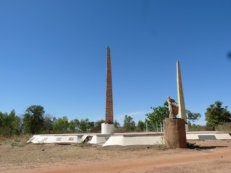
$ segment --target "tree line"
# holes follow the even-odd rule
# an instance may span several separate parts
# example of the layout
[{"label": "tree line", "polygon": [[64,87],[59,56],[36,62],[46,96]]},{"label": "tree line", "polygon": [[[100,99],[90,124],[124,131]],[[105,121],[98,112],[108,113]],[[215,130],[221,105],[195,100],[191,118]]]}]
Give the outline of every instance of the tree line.
[{"label": "tree line", "polygon": [[[223,106],[221,101],[215,101],[215,103],[210,105],[206,110],[205,114],[206,126],[195,125],[195,121],[201,118],[201,114],[199,113],[194,113],[189,110],[186,110],[187,123],[190,130],[199,130],[203,128],[203,130],[214,130],[216,127],[221,126],[228,124],[228,127],[230,131],[231,129],[231,114],[228,110],[228,106]],[[151,107],[152,111],[151,113],[147,113],[146,116],[146,122],[149,129],[159,128],[157,127],[162,123],[164,119],[169,117],[169,113],[168,104],[166,101],[163,106],[153,107]]]},{"label": "tree line", "polygon": [[[79,119],[70,120],[65,116],[61,118],[52,117],[48,115],[45,115],[45,111],[43,106],[37,105],[32,105],[26,109],[25,113],[21,116],[17,116],[13,109],[9,114],[0,112],[0,135],[5,136],[18,135],[23,134],[27,134],[62,133],[73,133],[96,132],[101,132],[101,125],[105,120],[101,120],[93,122],[88,119],[84,119],[78,120]],[[117,121],[113,122],[116,129],[123,129],[120,131],[133,131],[135,130],[140,131],[144,130],[144,122],[140,121],[138,122],[137,127],[131,116],[125,114],[124,125],[120,127],[120,123]]]},{"label": "tree line", "polygon": [[[79,119],[70,120],[65,116],[61,118],[57,118],[45,115],[45,111],[43,107],[39,105],[32,105],[26,109],[25,113],[21,116],[17,116],[14,110],[9,113],[4,113],[0,112],[0,135],[7,136],[25,134],[53,133],[73,133],[96,132],[100,132],[101,128],[101,124],[105,120],[101,120],[93,122],[88,119],[84,119],[78,120]],[[122,132],[143,131],[147,130],[151,131],[156,129],[160,127],[164,119],[169,116],[169,111],[167,101],[161,106],[155,107],[151,107],[152,112],[145,115],[146,117],[145,121],[138,121],[136,124],[131,116],[125,114],[123,125],[122,127],[118,121],[113,122],[117,132]],[[206,126],[211,127],[215,127],[231,121],[231,114],[228,110],[228,106],[222,106],[222,102],[216,101],[215,103],[210,105],[207,109],[205,115],[207,123]],[[201,113],[194,113],[188,110],[186,111],[187,122],[190,127],[199,127],[193,123],[201,117]]]}]

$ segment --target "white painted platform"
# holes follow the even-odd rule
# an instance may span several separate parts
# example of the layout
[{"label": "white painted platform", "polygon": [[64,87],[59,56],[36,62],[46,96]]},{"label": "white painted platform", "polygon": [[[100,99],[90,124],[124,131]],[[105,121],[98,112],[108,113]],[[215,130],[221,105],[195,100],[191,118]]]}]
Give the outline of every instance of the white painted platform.
[{"label": "white painted platform", "polygon": [[112,136],[102,145],[105,146],[118,145],[122,146],[135,145],[159,145],[164,144],[163,136]]},{"label": "white painted platform", "polygon": [[106,135],[93,135],[92,139],[87,143],[94,144],[104,144],[110,136]]},{"label": "white painted platform", "polygon": [[38,143],[36,144],[41,143],[39,144],[44,143],[81,143],[81,139],[83,135],[35,135],[26,142],[28,143]]},{"label": "white painted platform", "polygon": [[[117,145],[125,146],[130,145],[159,145],[164,144],[164,138],[163,133],[152,132],[144,133],[146,132],[143,132],[139,133],[117,133],[112,135],[106,134],[95,133],[83,134],[53,134],[35,135],[30,139],[26,142],[31,143],[39,144],[48,143],[71,143],[69,144],[76,143],[81,143],[85,141],[85,140],[89,140],[88,143],[93,144],[99,144],[104,146]],[[199,131],[197,132],[187,132],[186,136],[188,141],[189,140],[222,140],[224,139],[231,140],[231,137],[229,133],[212,131]]]},{"label": "white painted platform", "polygon": [[110,135],[92,134],[50,134],[48,135],[35,135],[26,142],[29,143],[33,143],[37,144],[48,143],[81,143],[88,139],[86,138],[91,138],[89,142],[91,144],[101,144],[106,142],[106,141],[110,136]]},{"label": "white painted platform", "polygon": [[209,140],[209,138],[214,139],[212,138],[221,140],[226,139],[231,139],[231,136],[227,133],[198,133],[200,134],[196,133],[198,134],[193,133],[189,133],[189,135],[187,132],[187,136],[186,134],[188,140],[199,140],[204,138],[208,138]]},{"label": "white painted platform", "polygon": [[79,143],[80,143],[84,142],[87,138],[88,136],[92,136],[88,134],[84,134],[81,138]]}]

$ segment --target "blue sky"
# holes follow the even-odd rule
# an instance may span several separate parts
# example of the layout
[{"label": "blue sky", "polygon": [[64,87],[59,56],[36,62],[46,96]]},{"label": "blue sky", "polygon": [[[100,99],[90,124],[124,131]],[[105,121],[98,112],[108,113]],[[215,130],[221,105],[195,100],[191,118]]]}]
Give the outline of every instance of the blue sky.
[{"label": "blue sky", "polygon": [[94,120],[104,119],[105,110],[106,66],[106,48],[108,44],[111,49],[114,107],[114,117],[121,122],[125,114],[132,115],[135,120],[144,119],[145,113],[151,111],[150,107],[162,105],[169,95],[177,100],[176,71],[176,60],[180,60],[186,109],[203,114],[198,124],[205,124],[204,115],[206,108],[217,100],[221,101],[231,109],[231,92],[230,88],[231,62],[227,55],[231,48],[231,0],[197,0],[185,1],[145,0],[141,1],[133,0],[83,0],[79,1],[63,0],[48,0],[22,1],[0,0],[0,77],[1,81],[0,90],[0,111],[8,112],[14,109],[18,115],[22,115],[27,107],[34,104],[44,106],[46,113],[58,117],[66,116],[70,119],[76,118],[80,119],[87,118]]}]

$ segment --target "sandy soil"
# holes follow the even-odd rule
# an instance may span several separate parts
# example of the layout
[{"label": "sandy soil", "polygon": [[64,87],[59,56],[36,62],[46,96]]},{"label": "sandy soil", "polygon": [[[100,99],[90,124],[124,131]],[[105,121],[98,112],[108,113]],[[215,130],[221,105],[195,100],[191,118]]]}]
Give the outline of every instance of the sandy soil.
[{"label": "sandy soil", "polygon": [[75,145],[59,145],[51,144],[41,145],[25,144],[26,138],[13,138],[15,139],[1,140],[0,143],[0,173],[74,173],[79,172],[87,173],[91,172],[98,173],[104,173],[108,172],[113,173],[121,172],[136,173],[142,172],[149,173],[155,172],[168,173],[194,173],[199,172],[220,173],[231,173],[231,140],[189,141],[190,142],[200,146],[193,149],[179,149],[173,150],[167,149],[162,146],[156,146],[104,147],[93,145],[85,145],[81,144]]}]

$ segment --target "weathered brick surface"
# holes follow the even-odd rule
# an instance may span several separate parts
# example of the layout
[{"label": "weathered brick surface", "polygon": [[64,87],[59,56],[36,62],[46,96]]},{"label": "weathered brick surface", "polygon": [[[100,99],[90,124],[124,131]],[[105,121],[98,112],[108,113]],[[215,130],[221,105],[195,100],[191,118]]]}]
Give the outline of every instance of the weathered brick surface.
[{"label": "weathered brick surface", "polygon": [[107,47],[107,73],[106,90],[106,104],[105,119],[105,123],[112,124],[113,122],[113,104],[112,87],[112,81],[111,64],[110,49],[111,48]]},{"label": "weathered brick surface", "polygon": [[187,147],[187,143],[185,127],[185,120],[180,118],[165,118],[164,121],[164,131],[165,145],[169,148],[185,148]]}]

